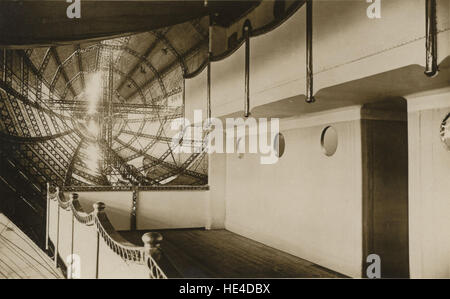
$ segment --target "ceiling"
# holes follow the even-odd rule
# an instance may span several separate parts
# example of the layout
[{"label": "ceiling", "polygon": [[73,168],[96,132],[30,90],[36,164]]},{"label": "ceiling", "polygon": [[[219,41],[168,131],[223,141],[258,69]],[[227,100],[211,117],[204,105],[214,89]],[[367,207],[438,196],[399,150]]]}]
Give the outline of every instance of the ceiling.
[{"label": "ceiling", "polygon": [[[111,185],[118,186],[131,184],[150,185],[174,184],[179,185],[202,185],[207,183],[207,161],[205,153],[175,154],[171,139],[176,132],[171,129],[171,120],[182,116],[183,110],[182,92],[183,76],[196,71],[207,60],[209,17],[202,17],[180,24],[155,30],[99,42],[77,43],[69,45],[33,48],[22,50],[2,50],[2,56],[6,55],[13,71],[9,74],[11,86],[2,82],[0,92],[1,99],[0,138],[2,142],[2,154],[8,161],[20,168],[37,191],[44,189],[46,181],[62,186]],[[111,141],[107,141],[107,136],[94,137],[89,129],[91,120],[99,130],[109,122],[103,120],[111,115]],[[92,98],[98,98],[97,111],[88,119],[86,114]],[[105,99],[112,102],[110,115]]]},{"label": "ceiling", "polygon": [[32,0],[12,1],[0,1],[0,27],[3,31],[0,35],[0,46],[12,48],[24,48],[39,45],[56,45],[98,41],[108,38],[113,38],[121,36],[163,28],[210,15],[214,17],[215,24],[222,26],[227,26],[242,16],[261,2],[261,0],[248,0],[244,1],[238,0],[193,0],[183,1],[167,0],[163,1],[149,0],[116,1],[96,0],[82,0],[80,7],[81,18],[68,18],[66,11],[70,4],[59,0]]}]

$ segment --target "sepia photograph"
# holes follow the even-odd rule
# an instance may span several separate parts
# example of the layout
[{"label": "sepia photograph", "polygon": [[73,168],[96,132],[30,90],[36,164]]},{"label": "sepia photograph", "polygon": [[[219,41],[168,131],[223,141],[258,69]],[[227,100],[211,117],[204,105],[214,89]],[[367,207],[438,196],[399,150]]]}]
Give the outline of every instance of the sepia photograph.
[{"label": "sepia photograph", "polygon": [[337,280],[348,279],[450,279],[450,0],[0,0],[0,279],[169,279],[167,288],[177,295],[278,295],[278,284],[295,284],[301,279]]}]

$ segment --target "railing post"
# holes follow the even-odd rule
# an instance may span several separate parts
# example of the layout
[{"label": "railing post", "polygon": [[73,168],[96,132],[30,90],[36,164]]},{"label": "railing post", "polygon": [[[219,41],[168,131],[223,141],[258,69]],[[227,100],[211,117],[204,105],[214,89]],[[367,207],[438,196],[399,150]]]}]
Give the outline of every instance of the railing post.
[{"label": "railing post", "polygon": [[[73,269],[73,265],[74,259],[73,261],[74,255],[74,218],[74,214],[73,210],[71,210],[72,217],[72,221],[71,240],[71,257],[70,259],[71,263],[70,267],[70,271],[68,271],[68,274],[70,274],[70,277],[68,278],[73,278],[73,272],[72,274]],[[78,194],[76,193],[72,193],[70,196],[70,201],[73,202],[73,200],[77,200],[78,198]]]},{"label": "railing post", "polygon": [[150,258],[150,257],[155,261],[159,261],[161,257],[160,243],[162,242],[163,238],[161,234],[156,232],[148,232],[150,233],[145,233],[141,238],[144,244],[144,259],[147,263],[147,266],[149,266],[150,278],[156,278],[158,277],[153,277],[154,275],[153,269],[152,269],[154,265],[150,263],[150,265],[148,262]]},{"label": "railing post", "polygon": [[145,233],[142,237],[142,240],[144,244],[144,249],[147,256],[151,256],[153,259],[158,260],[160,257],[161,253],[160,249],[160,245],[163,239],[162,235],[160,233],[154,232],[147,232],[149,233]]},{"label": "railing post", "polygon": [[[96,271],[95,278],[99,278],[99,251],[100,239],[100,235],[98,230],[97,228],[97,233],[96,252]],[[93,206],[94,208],[94,212],[95,216],[93,216],[97,218],[98,214],[103,212],[105,208],[105,204],[101,202],[96,202]],[[95,220],[94,218],[94,221],[96,221],[99,219]]]},{"label": "railing post", "polygon": [[[59,236],[60,218],[60,206],[58,200],[59,199],[55,199],[57,200],[57,233],[56,240],[54,257],[55,267],[58,268],[58,260],[59,242]],[[59,190],[57,186],[56,191],[56,196],[59,196]]]},{"label": "railing post", "polygon": [[49,229],[50,211],[50,194],[49,196],[50,189],[50,185],[51,184],[47,183],[47,200],[46,207],[47,205],[46,214],[46,231],[45,248],[47,252],[49,248],[48,243],[49,245]]}]

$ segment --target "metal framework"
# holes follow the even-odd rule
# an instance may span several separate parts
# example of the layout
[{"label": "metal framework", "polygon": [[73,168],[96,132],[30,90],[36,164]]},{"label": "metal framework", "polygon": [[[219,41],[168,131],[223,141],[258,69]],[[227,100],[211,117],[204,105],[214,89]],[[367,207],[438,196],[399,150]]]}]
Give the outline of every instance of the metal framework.
[{"label": "metal framework", "polygon": [[[199,157],[197,153],[186,160],[177,162],[171,144],[172,138],[165,135],[164,130],[168,121],[183,116],[183,106],[168,106],[169,97],[185,91],[180,84],[168,91],[163,80],[169,73],[179,67],[182,77],[188,72],[186,61],[208,42],[208,37],[199,20],[191,22],[192,29],[198,33],[199,41],[181,55],[166,35],[170,29],[148,33],[155,37],[146,50],[141,54],[129,46],[132,37],[110,42],[103,42],[88,46],[77,44],[73,46],[73,53],[62,62],[57,47],[49,47],[41,56],[29,50],[0,50],[1,71],[0,95],[6,99],[0,103],[0,109],[7,124],[6,133],[0,134],[0,140],[4,141],[3,147],[8,152],[15,153],[14,157],[30,175],[37,177],[40,185],[47,181],[62,185],[111,184],[106,178],[111,175],[118,175],[131,183],[143,186],[160,185],[164,179],[183,173],[196,182],[206,182],[207,175],[184,169]],[[101,115],[103,130],[99,143],[102,154],[102,160],[107,162],[98,175],[89,169],[86,160],[86,139],[75,119],[86,112],[89,105],[88,101],[79,99],[80,89],[86,87],[85,74],[99,70],[106,72],[103,101],[96,108]],[[174,58],[163,68],[159,70],[150,62],[157,46],[163,44]],[[125,71],[115,65],[125,53],[139,60],[132,68]],[[137,82],[133,75],[142,67],[151,70],[153,76],[145,82]],[[159,158],[151,156],[150,150],[158,143],[167,143],[169,149]],[[128,163],[134,159],[143,155],[151,163],[137,168]],[[139,137],[152,140],[146,146],[139,150],[132,145]],[[134,90],[124,97],[119,91],[128,82],[132,84]],[[144,129],[148,123],[153,123],[159,128],[155,134],[147,134]],[[159,86],[163,94],[156,97],[149,97],[153,90],[145,90],[149,87],[153,88]],[[162,166],[157,177],[145,174],[154,166]],[[122,134],[134,136],[125,143],[118,137]],[[119,128],[113,134],[114,122],[118,119],[122,119]],[[49,73],[49,67],[52,58],[57,67]],[[96,50],[94,62],[87,62],[94,56],[84,54]],[[130,100],[138,94],[142,103],[137,103]],[[164,160],[172,156],[173,163]],[[73,67],[67,68],[68,64],[73,62]],[[130,119],[127,115],[137,115]],[[124,149],[130,150],[119,154]],[[155,81],[158,85],[151,86]],[[74,96],[69,100],[68,95]],[[74,85],[77,80],[80,84]]]}]

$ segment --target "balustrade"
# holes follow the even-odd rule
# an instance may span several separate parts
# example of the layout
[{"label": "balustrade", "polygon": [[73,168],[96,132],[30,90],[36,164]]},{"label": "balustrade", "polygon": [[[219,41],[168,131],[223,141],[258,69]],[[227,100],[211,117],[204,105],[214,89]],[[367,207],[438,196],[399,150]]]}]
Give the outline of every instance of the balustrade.
[{"label": "balustrade", "polygon": [[161,250],[160,245],[163,238],[158,232],[143,233],[142,240],[145,246],[137,246],[124,239],[115,229],[109,219],[105,210],[105,204],[97,201],[93,206],[93,211],[89,213],[84,211],[76,193],[72,193],[68,201],[58,187],[54,188],[47,186],[47,215],[46,248],[49,249],[49,242],[53,243],[55,250],[54,260],[57,267],[58,257],[62,258],[67,269],[67,278],[106,278],[110,277],[123,278],[168,278],[157,262],[161,257]]}]

